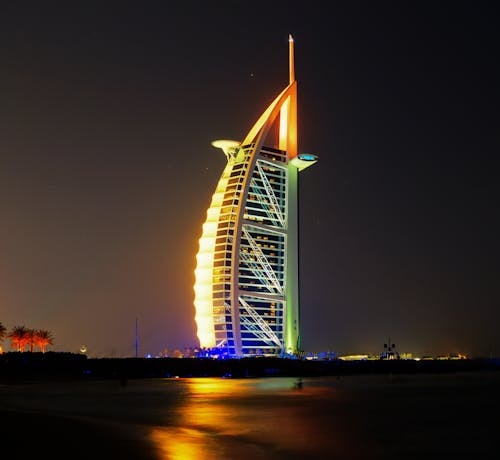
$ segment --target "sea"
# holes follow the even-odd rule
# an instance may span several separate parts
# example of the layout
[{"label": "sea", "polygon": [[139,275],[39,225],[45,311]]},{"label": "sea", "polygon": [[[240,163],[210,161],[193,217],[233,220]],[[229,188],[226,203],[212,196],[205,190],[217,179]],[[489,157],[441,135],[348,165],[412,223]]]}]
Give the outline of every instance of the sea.
[{"label": "sea", "polygon": [[460,373],[401,375],[361,375],[301,378],[283,377],[249,378],[166,378],[39,382],[0,385],[1,449],[20,448],[15,458],[32,458],[37,455],[43,458],[92,459],[106,458],[158,460],[264,459],[385,459],[499,459],[500,411],[500,372],[477,371]]}]

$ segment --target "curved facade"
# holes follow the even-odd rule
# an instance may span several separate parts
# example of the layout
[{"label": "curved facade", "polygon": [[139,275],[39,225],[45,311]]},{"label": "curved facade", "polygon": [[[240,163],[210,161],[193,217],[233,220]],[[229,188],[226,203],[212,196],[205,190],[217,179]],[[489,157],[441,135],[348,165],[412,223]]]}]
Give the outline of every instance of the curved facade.
[{"label": "curved facade", "polygon": [[[219,349],[230,356],[274,355],[297,352],[300,348],[298,273],[298,211],[297,202],[298,172],[317,161],[313,154],[297,154],[297,84],[294,73],[294,45],[291,36],[289,42],[290,67],[288,85],[275,99],[256,122],[242,142],[223,140],[213,142],[214,146],[222,149],[227,159],[227,164],[216,187],[199,242],[195,275],[195,301],[197,334],[202,347]],[[279,124],[279,146],[265,147],[270,130]]]}]

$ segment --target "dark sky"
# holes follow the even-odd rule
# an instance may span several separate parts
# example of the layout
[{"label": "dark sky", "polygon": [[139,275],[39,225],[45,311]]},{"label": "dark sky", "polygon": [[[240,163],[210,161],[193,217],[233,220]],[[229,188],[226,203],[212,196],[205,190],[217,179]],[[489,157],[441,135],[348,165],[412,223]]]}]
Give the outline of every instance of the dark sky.
[{"label": "dark sky", "polygon": [[85,344],[91,356],[134,356],[135,322],[138,317],[140,354],[196,345],[193,299],[195,256],[207,207],[226,160],[209,142],[222,138],[241,140],[260,113],[288,82],[288,33],[295,37],[296,75],[299,85],[299,151],[318,154],[320,161],[301,175],[301,295],[303,346],[308,351],[330,350],[340,353],[379,353],[389,334],[400,352],[419,354],[464,353],[477,356],[500,355],[500,236],[498,163],[499,147],[499,15],[494,2],[384,1],[155,1],[136,2],[3,2],[0,11],[0,319],[7,328],[17,325],[51,330],[55,338],[54,350],[76,351]]}]

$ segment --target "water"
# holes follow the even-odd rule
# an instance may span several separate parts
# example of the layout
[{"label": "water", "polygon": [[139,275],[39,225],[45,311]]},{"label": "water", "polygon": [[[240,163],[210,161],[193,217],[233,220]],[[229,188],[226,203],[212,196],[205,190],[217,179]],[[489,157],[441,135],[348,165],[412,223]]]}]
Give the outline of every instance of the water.
[{"label": "water", "polygon": [[[88,431],[90,426],[105,434],[98,439],[114,440],[101,449],[91,447],[92,458],[125,458],[117,449],[122,448],[127,459],[138,458],[157,460],[226,459],[423,459],[496,458],[495,439],[498,428],[500,373],[473,372],[461,374],[435,375],[401,375],[357,376],[300,379],[290,378],[236,379],[207,378],[130,380],[123,382],[113,380],[4,386],[0,387],[0,408],[3,414],[16,414],[23,427],[29,426],[30,417],[44,418],[41,439],[54,431],[55,420],[65,420],[56,427],[69,440],[79,429],[88,445],[98,444],[96,431]],[[89,458],[80,451],[63,458]],[[50,446],[53,458],[57,458],[57,444]],[[15,436],[16,430],[5,426],[4,431]],[[11,438],[2,436],[2,444],[8,443]]]}]

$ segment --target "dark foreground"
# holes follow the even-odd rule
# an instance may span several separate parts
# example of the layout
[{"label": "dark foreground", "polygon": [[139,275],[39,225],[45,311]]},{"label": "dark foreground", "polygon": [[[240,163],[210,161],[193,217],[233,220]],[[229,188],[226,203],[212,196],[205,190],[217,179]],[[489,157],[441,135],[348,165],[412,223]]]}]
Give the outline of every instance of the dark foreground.
[{"label": "dark foreground", "polygon": [[46,353],[16,353],[0,354],[0,382],[48,379],[116,379],[186,377],[231,377],[235,378],[279,376],[284,377],[317,377],[368,374],[413,374],[488,371],[500,371],[500,359],[427,360],[420,361],[408,360],[400,360],[386,361],[382,360],[352,361],[333,360],[327,361],[312,361],[293,359],[269,358],[254,358],[219,360],[199,358],[98,358],[92,359],[80,354],[50,352]]},{"label": "dark foreground", "polygon": [[497,421],[500,410],[500,362],[494,359],[423,361],[311,361],[260,358],[219,361],[207,359],[88,359],[82,355],[59,353],[7,353],[0,356],[0,430],[2,450],[17,459],[49,458],[53,460],[65,459],[190,460],[278,460],[311,459],[362,460],[497,459]]},{"label": "dark foreground", "polygon": [[0,384],[0,423],[2,451],[17,459],[49,458],[53,460],[65,459],[190,460],[297,460],[302,459],[368,460],[497,459],[497,420],[500,409],[500,373],[496,370],[480,370],[472,371],[428,373],[382,373],[305,377],[222,378],[218,377],[105,379],[49,379]]}]

